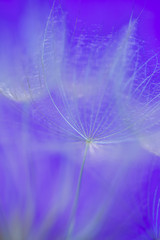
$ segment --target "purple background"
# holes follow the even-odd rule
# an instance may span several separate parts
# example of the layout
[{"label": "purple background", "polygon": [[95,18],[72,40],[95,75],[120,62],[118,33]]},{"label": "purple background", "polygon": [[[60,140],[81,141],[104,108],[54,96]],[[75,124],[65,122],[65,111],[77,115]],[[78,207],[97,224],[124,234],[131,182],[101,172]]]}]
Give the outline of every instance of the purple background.
[{"label": "purple background", "polygon": [[[48,134],[44,127],[35,120],[30,110],[30,104],[16,103],[2,95],[0,95],[0,196],[0,235],[4,239],[15,236],[13,239],[38,239],[65,239],[70,213],[72,206],[81,163],[83,155],[83,146],[76,144],[64,146],[57,143],[53,134]],[[153,217],[153,211],[159,210],[158,203],[160,195],[159,185],[160,173],[160,158],[144,150],[137,144],[125,144],[111,148],[101,149],[94,154],[88,153],[84,172],[74,232],[74,239],[106,239],[121,240],[155,239],[155,226],[158,225],[157,236],[159,236],[159,230],[160,216],[155,214],[158,218]],[[35,52],[39,51],[39,43],[43,37],[44,27],[53,1],[38,0],[34,1],[10,0],[0,0],[0,24],[1,28],[0,43],[0,81],[17,87],[19,78],[23,78],[23,68],[19,74],[19,65],[22,59],[27,58],[29,62]],[[62,2],[62,9],[67,10],[72,28],[77,17],[89,29],[96,25],[102,25],[102,31],[104,35],[110,33],[113,29],[118,30],[128,22],[132,12],[137,17],[143,11],[139,19],[138,38],[146,42],[146,50],[159,51],[160,41],[160,1],[129,1],[85,0],[79,1],[67,0]],[[152,212],[154,198],[155,197],[155,208]]]}]

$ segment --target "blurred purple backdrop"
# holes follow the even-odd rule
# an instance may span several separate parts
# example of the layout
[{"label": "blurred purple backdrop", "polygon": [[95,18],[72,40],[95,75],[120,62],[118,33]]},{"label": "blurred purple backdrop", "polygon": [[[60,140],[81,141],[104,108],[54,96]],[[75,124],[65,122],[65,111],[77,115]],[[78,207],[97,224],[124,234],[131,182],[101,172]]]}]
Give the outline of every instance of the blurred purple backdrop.
[{"label": "blurred purple backdrop", "polygon": [[[0,156],[0,239],[35,239],[61,239],[65,239],[70,213],[72,206],[84,147],[76,144],[69,148],[60,146],[56,143],[54,135],[50,136],[41,125],[37,123],[30,111],[31,103],[15,102],[1,94],[0,99]],[[85,167],[81,190],[73,239],[95,239],[120,240],[159,239],[160,231],[154,229],[155,224],[160,230],[160,216],[151,217],[155,193],[158,186],[155,204],[159,212],[159,198],[160,158],[148,152],[136,144],[117,146],[119,156],[114,156],[114,149],[101,149],[94,157],[90,153]],[[32,62],[32,57],[38,52],[49,12],[53,1],[39,0],[32,1],[26,0],[0,0],[0,24],[1,28],[0,43],[0,83],[6,82],[10,85],[17,86],[17,76],[24,79],[23,72],[26,66],[18,66],[24,58],[24,64]],[[102,35],[108,34],[114,30],[118,30],[129,21],[131,14],[137,18],[140,14],[139,21],[138,36],[141,40],[146,42],[146,50],[155,52],[159,51],[160,41],[160,1],[102,0],[65,0],[61,2],[63,9],[68,12],[68,16],[72,29],[77,18],[81,20],[89,31],[95,26],[101,26]],[[18,73],[20,68],[22,72]],[[130,160],[128,164],[128,155]]]}]

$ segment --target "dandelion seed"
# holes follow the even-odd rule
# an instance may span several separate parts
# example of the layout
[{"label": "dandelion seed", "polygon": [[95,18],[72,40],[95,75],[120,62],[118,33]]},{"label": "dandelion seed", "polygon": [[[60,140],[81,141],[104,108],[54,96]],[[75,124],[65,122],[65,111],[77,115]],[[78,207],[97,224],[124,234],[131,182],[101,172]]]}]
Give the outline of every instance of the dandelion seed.
[{"label": "dandelion seed", "polygon": [[[33,113],[37,122],[42,122],[44,126],[56,138],[64,142],[68,140],[74,142],[80,142],[85,146],[83,160],[80,172],[69,224],[66,235],[70,239],[74,239],[74,231],[76,223],[76,211],[77,211],[84,166],[89,150],[92,154],[99,149],[99,145],[111,145],[117,147],[117,144],[141,138],[159,129],[159,121],[157,121],[159,114],[159,85],[156,79],[159,73],[159,65],[158,54],[154,54],[143,62],[140,56],[143,50],[140,42],[136,38],[137,19],[130,19],[129,23],[118,32],[109,33],[108,36],[103,36],[96,30],[88,32],[83,25],[77,19],[76,26],[73,31],[70,30],[67,14],[64,14],[60,6],[53,6],[49,18],[48,18],[43,45],[42,62],[43,74],[41,68],[39,73],[34,74],[34,67],[25,74],[22,70],[22,84],[17,83],[10,87],[11,81],[7,84],[0,84],[0,91],[3,95],[16,102],[32,102],[33,106]],[[38,238],[41,234],[45,234],[47,228],[51,226],[55,209],[53,209],[53,214],[51,213],[44,223],[39,234],[32,234]],[[156,236],[159,235],[158,225],[159,217],[159,201],[158,199],[157,209],[154,219],[156,227]],[[15,225],[11,223],[12,227],[11,232],[13,232],[13,228],[17,228],[16,237],[23,237],[21,231],[17,227],[16,216],[15,219]],[[93,220],[91,225],[95,226],[96,220],[101,218],[101,214],[97,214],[98,216]],[[28,76],[28,72],[33,74],[32,76]]]},{"label": "dandelion seed", "polygon": [[157,84],[155,79],[159,71],[159,66],[157,53],[143,63],[140,57],[141,51],[141,46],[136,37],[137,20],[131,19],[127,26],[123,27],[119,33],[114,33],[108,37],[100,36],[95,32],[88,34],[82,26],[76,22],[76,29],[71,33],[68,23],[67,17],[63,12],[59,4],[56,8],[54,3],[46,25],[43,45],[42,62],[44,74],[44,85],[47,91],[48,97],[44,98],[42,102],[38,101],[38,107],[35,113],[42,116],[50,131],[54,131],[64,141],[68,140],[84,142],[86,146],[85,148],[83,161],[80,172],[71,219],[67,235],[70,240],[74,230],[75,213],[77,209],[83,170],[88,150],[93,151],[96,145],[103,144],[115,144],[133,140],[147,132],[153,132],[155,127],[159,123],[156,118],[159,114],[159,93],[156,89]]},{"label": "dandelion seed", "polygon": [[[63,135],[68,134],[69,139],[73,137],[75,141],[92,139],[92,142],[98,144],[109,144],[122,142],[134,139],[138,135],[143,134],[146,129],[149,131],[157,124],[157,116],[159,113],[159,94],[155,88],[159,86],[156,82],[156,78],[159,71],[159,66],[157,53],[145,62],[140,59],[140,44],[136,38],[136,31],[137,21],[130,20],[129,24],[118,33],[113,34],[112,39],[94,34],[87,34],[80,24],[80,30],[71,32],[67,24],[67,18],[60,6],[56,7],[53,5],[46,27],[43,48],[43,54],[42,58],[44,73],[44,81],[49,97],[49,98],[43,101],[50,106],[51,113],[43,107],[43,113],[55,126],[59,125],[59,135]],[[51,120],[52,114],[56,116]],[[62,124],[56,124],[59,120]],[[75,27],[78,28],[78,22]],[[55,115],[56,110],[58,114]]]}]

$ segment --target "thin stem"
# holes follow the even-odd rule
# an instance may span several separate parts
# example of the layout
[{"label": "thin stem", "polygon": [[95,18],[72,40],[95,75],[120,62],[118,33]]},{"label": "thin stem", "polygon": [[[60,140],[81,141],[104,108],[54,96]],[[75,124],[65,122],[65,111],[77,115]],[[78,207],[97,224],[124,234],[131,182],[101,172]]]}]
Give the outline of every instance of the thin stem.
[{"label": "thin stem", "polygon": [[72,211],[71,213],[71,217],[70,224],[68,229],[67,238],[66,238],[67,240],[71,239],[72,234],[75,222],[75,217],[77,209],[79,198],[80,191],[81,187],[82,177],[85,163],[88,149],[89,145],[89,142],[86,141],[86,144],[84,152],[83,159],[81,167],[79,176],[78,181],[78,182],[76,190],[75,199],[73,205]]}]

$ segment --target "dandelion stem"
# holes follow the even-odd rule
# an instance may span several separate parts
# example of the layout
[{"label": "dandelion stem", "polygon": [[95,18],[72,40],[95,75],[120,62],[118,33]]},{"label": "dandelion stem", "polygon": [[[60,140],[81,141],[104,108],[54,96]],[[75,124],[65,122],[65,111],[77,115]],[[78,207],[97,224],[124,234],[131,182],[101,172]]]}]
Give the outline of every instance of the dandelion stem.
[{"label": "dandelion stem", "polygon": [[70,222],[67,235],[67,240],[71,239],[72,234],[75,222],[75,217],[77,209],[79,198],[80,191],[82,179],[83,172],[86,159],[88,149],[89,145],[89,143],[90,142],[86,141],[86,144],[84,152],[83,159],[81,167],[79,176],[76,190],[75,199],[73,204],[73,208],[72,209]]}]

